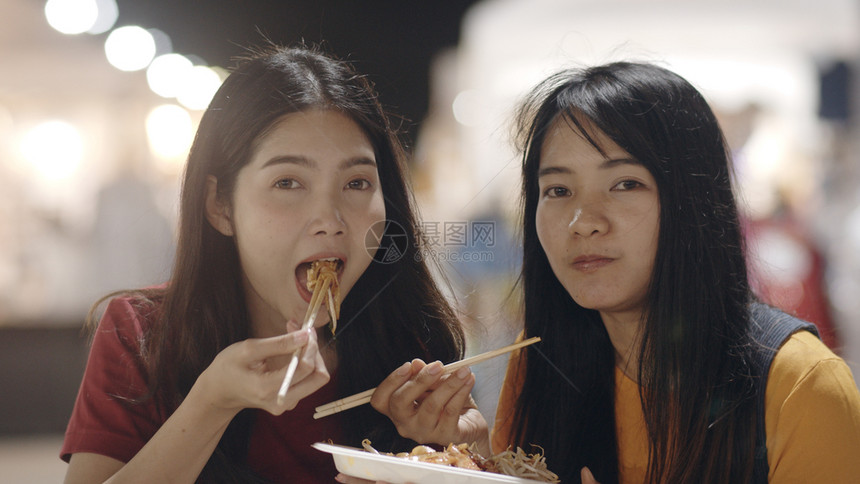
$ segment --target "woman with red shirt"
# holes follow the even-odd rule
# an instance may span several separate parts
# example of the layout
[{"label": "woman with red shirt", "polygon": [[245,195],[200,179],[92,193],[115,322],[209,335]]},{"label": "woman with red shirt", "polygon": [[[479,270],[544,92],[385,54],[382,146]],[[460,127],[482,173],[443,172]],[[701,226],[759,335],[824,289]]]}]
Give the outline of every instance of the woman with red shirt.
[{"label": "woman with red shirt", "polygon": [[[364,437],[387,451],[409,450],[414,443],[401,437],[390,420],[366,405],[322,420],[312,420],[313,407],[373,387],[395,370],[411,376],[413,358],[450,362],[463,357],[463,332],[420,256],[421,237],[404,176],[404,153],[371,85],[348,65],[309,48],[271,48],[243,59],[218,91],[202,118],[189,158],[182,187],[178,244],[173,272],[165,286],[114,294],[95,332],[91,354],[60,456],[70,462],[65,482],[332,482],[336,473],[330,457],[309,447],[316,440],[358,446]],[[330,335],[324,310],[310,331],[299,330],[311,296],[305,285],[311,261],[335,258],[342,305],[336,336]],[[464,419],[485,430],[487,426],[468,397],[475,377],[449,380],[452,404],[463,408]],[[285,400],[279,403],[277,393],[293,352],[302,356]],[[383,226],[387,235],[369,245],[368,234],[378,234]]]}]

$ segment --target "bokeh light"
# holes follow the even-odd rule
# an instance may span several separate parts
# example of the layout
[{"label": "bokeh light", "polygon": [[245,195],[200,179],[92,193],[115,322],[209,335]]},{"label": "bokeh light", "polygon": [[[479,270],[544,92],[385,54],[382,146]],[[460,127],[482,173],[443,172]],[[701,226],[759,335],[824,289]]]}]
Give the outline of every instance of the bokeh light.
[{"label": "bokeh light", "polygon": [[193,67],[189,73],[187,81],[183,86],[183,91],[177,97],[178,101],[184,106],[193,110],[205,110],[222,82],[221,78],[217,72],[210,67],[197,65]]},{"label": "bokeh light", "polygon": [[123,71],[135,71],[146,68],[153,59],[156,52],[155,40],[150,32],[138,26],[125,26],[116,29],[111,32],[105,42],[105,53],[110,64]]},{"label": "bokeh light", "polygon": [[72,35],[86,32],[95,25],[99,14],[98,6],[96,0],[48,0],[45,5],[44,9],[46,18],[49,25],[59,32]]},{"label": "bokeh light", "polygon": [[72,125],[64,121],[52,120],[38,125],[29,131],[22,140],[20,147],[23,156],[36,170],[42,178],[50,180],[62,180],[71,176],[76,170],[80,164],[83,156],[83,139],[78,130]]},{"label": "bokeh light", "polygon": [[161,30],[156,28],[148,28],[147,30],[152,36],[155,47],[155,52],[154,57],[155,57],[173,52],[172,40],[168,34]]},{"label": "bokeh light", "polygon": [[180,54],[172,53],[159,56],[152,61],[147,69],[146,74],[148,84],[151,90],[160,96],[167,98],[172,98],[176,97],[183,91],[183,87],[191,75],[192,67],[192,62]]},{"label": "bokeh light", "polygon": [[452,110],[456,121],[465,126],[477,126],[482,122],[480,106],[480,94],[475,90],[466,90],[457,94],[452,104]]},{"label": "bokeh light", "polygon": [[193,124],[190,114],[183,108],[174,104],[165,104],[156,107],[149,112],[146,121],[146,131],[150,147],[155,155],[165,160],[171,161],[185,157],[190,147],[193,136]]},{"label": "bokeh light", "polygon": [[115,0],[95,0],[98,10],[98,15],[92,27],[86,32],[90,34],[100,34],[109,31],[115,24],[118,18],[118,7]]}]

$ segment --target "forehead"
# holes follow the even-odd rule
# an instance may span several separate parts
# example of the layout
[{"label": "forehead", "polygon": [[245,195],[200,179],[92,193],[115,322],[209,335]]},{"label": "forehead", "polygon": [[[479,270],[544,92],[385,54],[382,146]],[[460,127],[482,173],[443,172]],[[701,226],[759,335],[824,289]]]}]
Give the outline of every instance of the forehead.
[{"label": "forehead", "polygon": [[286,154],[310,156],[346,156],[351,157],[362,156],[374,159],[374,151],[371,143],[364,131],[351,117],[339,111],[314,109],[286,114],[274,122],[270,128],[260,136],[254,147],[254,158]]},{"label": "forehead", "polygon": [[572,159],[603,160],[622,156],[630,158],[629,154],[589,120],[580,116],[576,118],[578,125],[567,115],[559,115],[549,124],[541,148],[540,165]]}]

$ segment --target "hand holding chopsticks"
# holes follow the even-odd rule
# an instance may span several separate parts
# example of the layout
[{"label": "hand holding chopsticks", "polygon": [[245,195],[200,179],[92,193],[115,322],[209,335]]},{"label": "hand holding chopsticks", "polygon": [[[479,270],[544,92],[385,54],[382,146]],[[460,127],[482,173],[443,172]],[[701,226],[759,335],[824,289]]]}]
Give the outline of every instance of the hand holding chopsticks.
[{"label": "hand holding chopsticks", "polygon": [[[444,374],[449,374],[461,368],[470,366],[493,358],[501,355],[530,345],[540,341],[540,337],[534,337],[527,340],[487,352],[446,365],[443,368]],[[369,403],[376,387],[362,392],[315,408],[314,419],[325,417],[345,410]]]},{"label": "hand holding chopsticks", "polygon": [[[314,291],[306,313],[304,323],[302,326],[302,331],[306,331],[313,327],[315,320],[323,302],[330,293],[329,290],[331,280],[327,278],[321,278],[318,283]],[[298,365],[299,357],[301,350],[299,348],[293,355],[291,359],[284,379],[278,392],[277,399],[277,404],[282,404],[284,400]]]}]

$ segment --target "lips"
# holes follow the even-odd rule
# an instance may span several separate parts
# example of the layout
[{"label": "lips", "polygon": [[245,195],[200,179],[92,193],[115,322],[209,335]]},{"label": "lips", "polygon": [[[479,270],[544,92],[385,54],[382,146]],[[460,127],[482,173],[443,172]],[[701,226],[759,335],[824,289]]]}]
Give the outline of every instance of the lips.
[{"label": "lips", "polygon": [[337,260],[337,274],[339,282],[343,273],[346,262],[345,256],[338,254],[317,254],[306,259],[299,264],[295,269],[296,283],[299,294],[306,302],[311,302],[312,294],[307,288],[307,272],[313,262],[319,260]]},{"label": "lips", "polygon": [[576,258],[572,261],[571,266],[576,270],[588,273],[593,272],[613,262],[615,259],[597,255],[584,255]]}]

